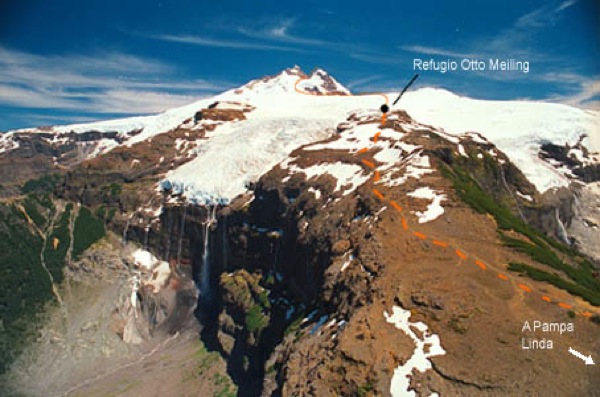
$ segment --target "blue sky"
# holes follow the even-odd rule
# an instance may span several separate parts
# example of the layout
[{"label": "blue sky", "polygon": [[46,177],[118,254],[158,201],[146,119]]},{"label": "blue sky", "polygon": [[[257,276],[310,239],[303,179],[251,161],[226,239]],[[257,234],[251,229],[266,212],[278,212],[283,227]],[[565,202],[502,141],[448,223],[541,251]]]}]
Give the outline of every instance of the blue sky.
[{"label": "blue sky", "polygon": [[298,64],[306,71],[321,66],[354,92],[398,90],[413,74],[414,58],[445,60],[511,58],[530,62],[530,73],[457,71],[444,74],[434,71],[423,72],[415,87],[436,86],[473,97],[496,99],[540,99],[598,109],[600,102],[600,12],[595,0],[420,1],[416,2],[390,1],[367,2],[361,1],[201,1],[65,0],[58,1],[26,0],[0,2],[0,131],[27,126],[68,123],[157,112],[207,96]]}]

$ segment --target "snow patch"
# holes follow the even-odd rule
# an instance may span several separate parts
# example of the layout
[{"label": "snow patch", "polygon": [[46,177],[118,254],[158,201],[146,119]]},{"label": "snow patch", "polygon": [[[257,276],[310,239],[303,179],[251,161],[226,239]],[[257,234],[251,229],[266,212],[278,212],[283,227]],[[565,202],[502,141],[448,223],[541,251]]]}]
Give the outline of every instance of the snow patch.
[{"label": "snow patch", "polygon": [[516,193],[518,196],[530,202],[533,202],[533,199],[531,195],[528,195],[524,194],[517,190]]},{"label": "snow patch", "polygon": [[403,175],[396,178],[392,178],[392,172],[385,173],[377,183],[378,184],[383,184],[389,186],[399,186],[405,183],[410,178],[419,179],[423,176],[434,172],[430,164],[428,156],[420,153],[414,153],[405,158],[403,163],[407,164]]},{"label": "snow patch", "polygon": [[313,193],[316,199],[320,199],[322,195],[320,190],[312,187],[312,186],[308,188],[308,192],[309,192]]},{"label": "snow patch", "polygon": [[340,271],[343,272],[346,270],[351,263],[353,259],[354,259],[352,255],[349,255],[348,258],[342,265]]},{"label": "snow patch", "polygon": [[[398,306],[394,306],[391,315],[384,311],[384,316],[388,323],[394,324],[397,328],[403,331],[415,343],[415,349],[412,355],[407,361],[396,368],[393,375],[391,383],[390,392],[393,397],[416,397],[416,393],[410,389],[410,382],[413,370],[416,370],[422,373],[432,368],[430,357],[445,355],[446,352],[441,345],[439,336],[428,331],[428,326],[422,322],[410,322],[411,312]],[[413,329],[420,331],[418,335]]]},{"label": "snow patch", "polygon": [[171,270],[169,264],[165,261],[161,261],[157,267],[153,270],[152,275],[152,279],[144,284],[153,286],[153,292],[156,293],[160,291],[165,285],[168,279],[171,274]]},{"label": "snow patch", "polygon": [[170,265],[165,261],[161,261],[158,259],[148,251],[140,248],[135,251],[131,255],[137,267],[151,272],[148,278],[140,278],[138,283],[135,281],[137,276],[134,276],[133,288],[137,293],[138,286],[150,285],[153,289],[153,293],[159,292],[161,288],[163,288],[171,273]]},{"label": "snow patch", "polygon": [[429,187],[420,187],[414,191],[406,194],[412,197],[431,200],[432,201],[424,212],[417,211],[415,213],[419,219],[418,222],[420,223],[424,223],[432,221],[436,219],[444,213],[444,210],[440,203],[445,200],[446,200],[446,196],[442,194],[437,194],[437,192]]},{"label": "snow patch", "polygon": [[155,257],[148,251],[140,248],[135,251],[132,255],[135,266],[144,268],[151,271],[158,262],[158,259]]},{"label": "snow patch", "polygon": [[362,167],[354,164],[348,164],[340,162],[336,162],[334,163],[325,163],[314,165],[304,169],[295,166],[291,166],[290,170],[297,173],[304,173],[307,179],[316,178],[323,174],[328,174],[332,176],[336,179],[336,186],[335,191],[339,191],[344,188],[343,196],[352,192],[359,186],[366,182],[369,178],[369,174],[364,174]]}]

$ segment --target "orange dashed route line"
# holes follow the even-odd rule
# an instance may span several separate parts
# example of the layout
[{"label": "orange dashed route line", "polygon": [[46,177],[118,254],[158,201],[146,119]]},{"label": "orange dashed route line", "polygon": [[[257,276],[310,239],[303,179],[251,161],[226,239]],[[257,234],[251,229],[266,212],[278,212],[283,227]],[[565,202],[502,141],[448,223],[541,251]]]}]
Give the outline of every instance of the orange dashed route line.
[{"label": "orange dashed route line", "polygon": [[414,230],[413,235],[420,239],[424,240],[428,238],[427,237],[425,234],[415,231]]},{"label": "orange dashed route line", "polygon": [[[390,204],[391,204],[393,208],[400,212],[402,212],[403,209],[402,208],[398,203],[393,200],[390,200]],[[378,176],[378,171],[377,174]],[[378,177],[377,179],[379,179]]]},{"label": "orange dashed route line", "polygon": [[362,163],[369,167],[370,168],[375,168],[375,167],[374,163],[365,159],[362,159]]},{"label": "orange dashed route line", "polygon": [[[298,88],[298,84],[302,81],[308,79],[308,77],[300,77],[294,84],[295,91],[300,94],[316,96],[323,95],[340,95],[336,93],[324,93],[303,91]],[[361,159],[362,163],[374,170],[374,176],[373,178],[375,182],[379,181],[381,176],[379,170],[376,170],[374,162],[365,159]],[[387,95],[382,93],[365,93],[356,95],[367,96],[379,95],[385,100],[385,104],[389,106],[389,99]],[[450,245],[442,240],[430,239],[433,244],[441,248],[446,248]],[[403,208],[395,200],[387,200],[392,207],[399,212],[403,212]],[[386,197],[377,189],[373,188],[372,192],[380,201],[386,201]],[[468,255],[456,247],[455,254],[462,260],[468,259]],[[412,234],[416,237],[422,240],[427,240],[428,236],[423,233],[413,230]],[[404,231],[410,230],[406,217],[401,216],[401,224]],[[529,293],[534,292],[532,288],[524,284],[517,284],[518,288]],[[486,264],[478,259],[473,262],[482,270],[486,270],[488,268]],[[571,310],[573,306],[563,302],[558,302],[557,305],[562,308]],[[387,113],[383,112],[381,116],[381,126],[385,125],[387,121]],[[509,277],[502,273],[497,273],[497,277],[504,281],[508,281]],[[378,142],[381,132],[378,131],[374,134],[372,139],[374,143]],[[552,303],[554,301],[548,296],[542,294],[541,299],[548,303]],[[586,310],[578,313],[585,317],[591,317],[593,313]],[[363,154],[368,152],[369,148],[365,147],[358,150],[357,154]]]},{"label": "orange dashed route line", "polygon": [[384,196],[376,189],[372,189],[373,193],[381,200],[384,200]]},{"label": "orange dashed route line", "polygon": [[458,249],[456,249],[455,252],[458,257],[463,260],[467,259],[467,255],[460,250]]},{"label": "orange dashed route line", "polygon": [[519,288],[527,292],[532,292],[531,288],[523,284],[518,284],[518,288]]},{"label": "orange dashed route line", "polygon": [[475,264],[481,268],[482,270],[486,270],[486,266],[485,263],[482,262],[478,260],[475,260]]}]

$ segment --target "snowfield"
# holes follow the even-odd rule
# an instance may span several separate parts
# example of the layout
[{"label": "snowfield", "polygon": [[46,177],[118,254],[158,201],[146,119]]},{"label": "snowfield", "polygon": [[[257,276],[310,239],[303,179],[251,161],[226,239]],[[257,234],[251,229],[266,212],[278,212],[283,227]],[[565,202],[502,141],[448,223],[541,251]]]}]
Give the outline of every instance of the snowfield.
[{"label": "snowfield", "polygon": [[[247,190],[247,186],[277,164],[287,159],[290,152],[300,146],[320,141],[331,136],[338,124],[345,121],[351,113],[364,118],[380,114],[379,108],[383,101],[381,94],[352,96],[347,89],[320,68],[307,77],[296,67],[274,76],[255,80],[239,88],[152,116],[134,117],[92,123],[58,126],[47,129],[23,129],[0,135],[0,153],[13,150],[20,144],[11,137],[17,132],[85,133],[90,131],[117,132],[124,140],[123,145],[131,145],[176,128],[198,111],[217,101],[228,101],[251,105],[255,108],[246,114],[247,120],[222,123],[206,135],[208,139],[199,141],[193,160],[168,173],[161,184],[185,195],[190,202],[202,204],[226,203]],[[566,170],[557,168],[537,155],[544,142],[573,145],[585,134],[584,144],[592,151],[600,151],[600,113],[581,110],[570,106],[528,101],[501,101],[479,100],[458,96],[443,89],[423,88],[405,94],[395,109],[405,109],[417,123],[402,125],[406,131],[414,130],[420,123],[438,128],[436,132],[456,144],[460,143],[458,137],[466,134],[481,142],[488,140],[505,153],[540,191],[568,185],[569,181]],[[418,148],[400,142],[401,134],[382,128],[380,137],[396,144],[378,143],[375,158],[381,164],[381,180],[376,183],[392,186],[402,184],[410,177],[418,178],[430,172],[428,157],[419,155]],[[345,149],[355,152],[364,147],[372,147],[373,125],[366,124],[344,131],[341,138],[331,142],[310,146],[306,150]],[[324,165],[307,171],[312,175],[321,172],[340,175],[342,184],[349,183],[355,186],[362,181],[362,174],[346,167]],[[402,177],[391,180],[388,171],[403,157],[410,157]],[[105,138],[87,158],[108,152],[119,145],[115,140]],[[305,95],[297,90],[312,94],[336,92],[336,95]],[[466,155],[463,146],[458,146],[459,154]],[[389,93],[388,98],[394,98],[398,93]]]},{"label": "snowfield", "polygon": [[[357,97],[337,95],[333,96],[303,95],[294,90],[299,77],[292,68],[292,74],[283,73],[268,81],[256,80],[238,89],[229,91],[218,96],[214,100],[250,103],[256,109],[246,114],[247,120],[224,124],[207,134],[208,139],[200,145],[198,157],[169,173],[162,185],[172,187],[175,192],[182,193],[192,202],[201,204],[226,203],[246,191],[249,183],[253,182],[276,165],[287,159],[291,151],[302,145],[320,141],[333,135],[338,123],[346,119],[351,112],[366,106],[375,110],[381,105],[382,98],[378,95]],[[337,189],[350,183],[354,189],[368,179],[360,167],[343,164],[333,165],[324,164],[308,170],[300,169],[295,171],[307,173],[307,178],[326,172],[339,179]],[[315,82],[314,78],[302,81],[301,88],[308,88]]]},{"label": "snowfield", "polygon": [[528,101],[501,101],[479,100],[458,96],[444,89],[425,88],[406,93],[399,104],[400,108],[405,109],[416,121],[442,128],[448,133],[458,135],[468,132],[478,132],[504,152],[536,187],[542,193],[551,188],[568,186],[568,178],[549,164],[538,157],[540,146],[547,141],[560,145],[567,144],[574,145],[584,133],[588,136],[583,142],[591,151],[600,152],[600,112],[586,111],[565,105]]},{"label": "snowfield", "polygon": [[257,181],[259,177],[287,157],[292,150],[301,145],[326,138],[330,133],[326,130],[334,121],[286,118],[260,118],[222,125],[207,135],[210,138],[198,147],[199,154],[195,159],[168,173],[162,184],[170,184],[175,192],[182,193],[192,202],[200,204],[209,204],[218,202],[224,205],[236,196],[245,192],[249,183]]}]

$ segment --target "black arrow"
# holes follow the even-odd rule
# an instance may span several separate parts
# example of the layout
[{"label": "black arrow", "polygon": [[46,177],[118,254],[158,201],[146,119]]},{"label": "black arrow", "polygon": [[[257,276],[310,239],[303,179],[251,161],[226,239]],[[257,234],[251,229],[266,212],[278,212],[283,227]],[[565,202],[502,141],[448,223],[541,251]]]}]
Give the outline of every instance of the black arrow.
[{"label": "black arrow", "polygon": [[394,102],[392,106],[396,105],[396,104],[407,90],[414,82],[419,76],[419,74],[415,74],[412,78],[404,88]]}]

